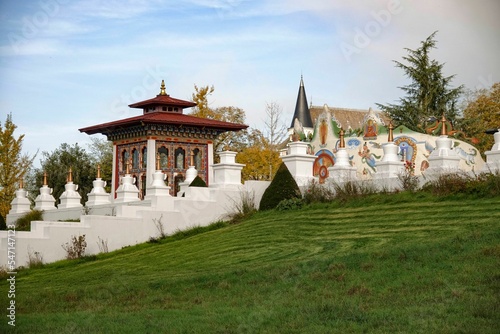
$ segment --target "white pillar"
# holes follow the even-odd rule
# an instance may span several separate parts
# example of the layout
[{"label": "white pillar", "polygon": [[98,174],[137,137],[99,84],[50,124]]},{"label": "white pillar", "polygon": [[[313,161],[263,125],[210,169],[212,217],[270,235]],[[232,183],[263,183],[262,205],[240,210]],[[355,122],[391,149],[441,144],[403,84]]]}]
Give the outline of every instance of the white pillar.
[{"label": "white pillar", "polygon": [[[113,145],[113,156],[112,169],[111,188],[111,193],[114,194],[117,185],[116,184],[116,183],[118,171],[117,164],[118,164],[117,153],[117,146],[114,142]],[[115,195],[111,196],[111,202],[114,202],[115,198],[114,196]]]},{"label": "white pillar", "polygon": [[246,165],[240,164],[235,162],[235,158],[238,152],[229,151],[219,152],[220,161],[221,162],[212,166],[214,173],[214,177],[210,186],[213,187],[239,187],[242,185],[241,180],[241,170]]},{"label": "white pillar", "polygon": [[498,171],[500,171],[500,129],[498,129],[498,130],[494,135],[494,145],[493,145],[491,150],[485,152],[486,158],[486,163],[483,170],[485,172],[489,172],[494,173]]},{"label": "white pillar", "polygon": [[313,165],[316,158],[314,155],[307,154],[308,143],[299,141],[288,143],[288,154],[281,157],[282,160],[286,165],[291,174],[294,178],[298,186],[304,186],[308,184],[310,180],[314,179],[313,174]]},{"label": "white pillar", "polygon": [[[152,139],[148,139],[147,142],[147,158],[146,179],[146,183],[147,185],[151,184],[151,183],[153,179],[153,175],[156,171],[156,153],[157,155],[156,146],[156,140]],[[146,191],[147,193],[147,188]]]}]

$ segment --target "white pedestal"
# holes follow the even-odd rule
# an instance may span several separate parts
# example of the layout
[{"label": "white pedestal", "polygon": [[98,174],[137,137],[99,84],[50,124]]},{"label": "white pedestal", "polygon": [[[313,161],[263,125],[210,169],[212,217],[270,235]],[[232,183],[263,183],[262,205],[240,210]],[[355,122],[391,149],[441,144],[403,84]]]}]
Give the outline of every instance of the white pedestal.
[{"label": "white pedestal", "polygon": [[333,180],[335,182],[339,183],[356,180],[356,167],[352,167],[349,162],[349,158],[348,153],[345,148],[340,148],[336,154],[336,158],[334,166],[328,168],[329,175],[329,179]]},{"label": "white pedestal", "polygon": [[390,178],[394,178],[399,176],[403,172],[405,167],[404,162],[400,161],[398,155],[399,147],[392,142],[388,142],[382,146],[383,152],[384,150],[384,155],[381,161],[376,164],[377,171],[374,175],[374,178],[379,179]]},{"label": "white pedestal", "polygon": [[214,178],[210,185],[212,187],[239,187],[242,185],[241,180],[241,171],[245,165],[241,164],[235,162],[235,157],[238,152],[227,151],[219,153],[220,163],[212,165],[212,168],[214,172]]},{"label": "white pedestal", "polygon": [[139,190],[135,184],[135,179],[129,174],[127,174],[121,178],[121,183],[117,190],[116,189],[117,197],[114,203],[121,203],[135,201],[139,200]]},{"label": "white pedestal", "polygon": [[453,142],[447,135],[441,135],[436,141],[437,148],[431,153],[428,159],[429,163],[429,167],[426,172],[430,174],[435,173],[447,173],[457,171],[459,167],[460,158],[452,148]]},{"label": "white pedestal", "polygon": [[81,195],[77,192],[78,186],[76,185],[72,182],[68,182],[65,186],[65,190],[63,193],[60,198],[60,203],[57,208],[65,208],[82,207],[82,204],[80,203],[81,197]]},{"label": "white pedestal", "polygon": [[18,214],[26,212],[29,212],[31,204],[28,198],[27,199],[28,192],[25,190],[21,188],[21,189],[16,190],[15,195],[16,197],[12,200],[11,205],[11,209],[8,214]]},{"label": "white pedestal", "polygon": [[97,179],[93,181],[93,188],[89,194],[88,195],[88,201],[86,202],[86,206],[92,206],[104,204],[109,204],[110,202],[110,194],[107,193],[104,188],[106,185],[106,181],[104,181],[100,178],[97,178]]},{"label": "white pedestal", "polygon": [[308,185],[307,184],[314,178],[313,173],[313,166],[316,156],[308,154],[307,153],[308,144],[304,142],[290,142],[288,145],[288,154],[281,157],[282,160],[285,164],[299,187]]},{"label": "white pedestal", "polygon": [[165,174],[160,170],[156,170],[152,175],[153,180],[152,181],[148,187],[147,186],[145,200],[148,200],[154,198],[152,197],[170,196],[170,187],[169,187],[165,184],[166,174]]},{"label": "white pedestal", "polygon": [[483,170],[484,172],[488,172],[495,173],[500,171],[500,129],[498,132],[494,133],[494,145],[493,145],[491,150],[485,152],[486,158],[486,163]]},{"label": "white pedestal", "polygon": [[35,200],[35,205],[34,209],[39,210],[53,210],[57,209],[55,206],[55,198],[51,195],[52,193],[52,188],[50,188],[46,185],[45,185],[40,188],[40,193]]}]

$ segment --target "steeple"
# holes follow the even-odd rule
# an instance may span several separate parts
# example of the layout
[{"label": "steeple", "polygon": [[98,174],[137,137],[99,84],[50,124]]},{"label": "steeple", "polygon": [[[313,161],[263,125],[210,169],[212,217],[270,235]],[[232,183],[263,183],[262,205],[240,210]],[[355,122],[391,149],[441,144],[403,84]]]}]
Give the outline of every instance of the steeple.
[{"label": "steeple", "polygon": [[290,128],[293,128],[296,117],[300,122],[304,128],[313,128],[313,124],[312,120],[307,101],[302,74],[298,94],[294,115],[291,123]]}]

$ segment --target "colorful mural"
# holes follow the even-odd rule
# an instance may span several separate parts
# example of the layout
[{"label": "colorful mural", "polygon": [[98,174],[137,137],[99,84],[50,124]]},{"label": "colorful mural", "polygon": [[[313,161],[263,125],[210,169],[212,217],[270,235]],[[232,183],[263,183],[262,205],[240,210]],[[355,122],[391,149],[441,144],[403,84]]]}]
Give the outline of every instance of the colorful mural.
[{"label": "colorful mural", "polygon": [[[383,146],[388,140],[388,130],[386,126],[381,120],[369,113],[365,119],[363,128],[346,130],[345,147],[348,152],[351,166],[357,167],[357,177],[361,179],[372,178],[377,172],[377,162],[383,159]],[[314,163],[314,173],[323,183],[328,174],[328,168],[334,164],[339,141],[339,131],[343,126],[325,110],[318,118],[310,144],[317,158]],[[436,146],[437,135],[415,132],[401,125],[394,129],[394,142],[399,148],[399,156],[409,169],[417,175],[422,174],[429,166],[428,158]],[[481,170],[485,163],[476,149],[472,145],[452,137],[453,141],[453,148],[460,158],[459,168],[465,171]],[[418,170],[414,166],[419,166]]]}]

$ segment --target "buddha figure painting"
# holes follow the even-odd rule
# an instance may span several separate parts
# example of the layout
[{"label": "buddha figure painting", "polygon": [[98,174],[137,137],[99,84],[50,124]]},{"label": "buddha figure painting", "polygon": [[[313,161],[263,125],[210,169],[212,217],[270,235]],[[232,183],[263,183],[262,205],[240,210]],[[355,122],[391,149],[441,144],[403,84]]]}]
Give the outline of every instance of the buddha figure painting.
[{"label": "buddha figure painting", "polygon": [[366,124],[364,130],[364,134],[363,139],[366,140],[370,140],[377,139],[377,124],[371,119],[369,119]]}]

